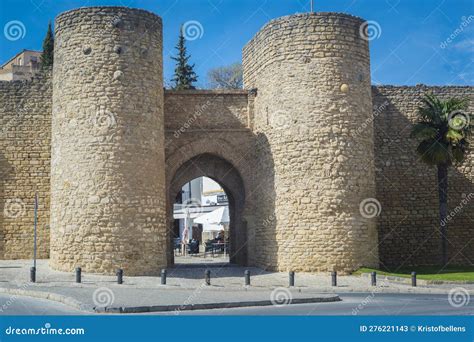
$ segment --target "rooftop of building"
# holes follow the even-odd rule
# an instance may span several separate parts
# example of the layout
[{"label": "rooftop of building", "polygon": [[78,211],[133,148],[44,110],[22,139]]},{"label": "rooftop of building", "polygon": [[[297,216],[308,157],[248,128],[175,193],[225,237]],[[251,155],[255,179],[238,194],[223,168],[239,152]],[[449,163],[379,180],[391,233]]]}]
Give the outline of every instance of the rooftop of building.
[{"label": "rooftop of building", "polygon": [[2,69],[12,61],[18,57],[26,52],[33,52],[41,54],[43,52],[41,51],[28,49],[24,49],[12,57],[0,66],[0,69]]}]

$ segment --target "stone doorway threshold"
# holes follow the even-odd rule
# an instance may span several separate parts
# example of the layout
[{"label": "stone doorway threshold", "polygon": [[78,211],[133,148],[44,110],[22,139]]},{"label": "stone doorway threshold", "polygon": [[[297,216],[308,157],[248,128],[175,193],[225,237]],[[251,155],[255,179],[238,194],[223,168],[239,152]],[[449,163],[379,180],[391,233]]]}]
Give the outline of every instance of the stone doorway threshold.
[{"label": "stone doorway threshold", "polygon": [[193,256],[175,256],[175,262],[173,267],[187,268],[191,268],[222,267],[235,267],[236,265],[229,263],[229,257],[219,256],[211,257],[213,256],[208,256],[204,257],[201,253],[200,255]]}]

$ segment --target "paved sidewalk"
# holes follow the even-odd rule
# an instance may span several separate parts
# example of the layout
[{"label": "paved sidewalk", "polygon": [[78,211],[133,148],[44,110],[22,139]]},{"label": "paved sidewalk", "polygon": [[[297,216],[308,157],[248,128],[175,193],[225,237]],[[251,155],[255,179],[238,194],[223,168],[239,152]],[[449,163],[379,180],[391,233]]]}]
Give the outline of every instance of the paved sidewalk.
[{"label": "paved sidewalk", "polygon": [[[33,296],[59,301],[87,311],[136,312],[176,310],[174,311],[208,308],[245,306],[303,302],[308,303],[340,300],[335,294],[349,292],[386,293],[448,293],[455,285],[440,285],[412,287],[408,285],[382,280],[378,281],[377,287],[370,286],[368,278],[357,276],[338,276],[338,287],[330,286],[331,279],[329,274],[317,274],[297,273],[295,277],[295,287],[288,288],[288,274],[280,272],[267,272],[257,268],[228,267],[216,262],[208,267],[211,271],[211,286],[204,285],[204,267],[183,264],[168,270],[167,285],[160,285],[160,277],[128,277],[124,274],[124,283],[120,285],[116,283],[116,277],[92,274],[83,274],[82,283],[75,283],[75,274],[50,270],[46,260],[39,260],[37,264],[37,283],[29,283],[29,271],[31,260],[0,260],[0,292]],[[251,273],[251,286],[244,287],[244,269],[249,269]],[[469,294],[474,294],[474,285],[470,284],[461,285]]]},{"label": "paved sidewalk", "polygon": [[[198,288],[193,290],[173,289],[168,291],[163,289],[124,288],[119,285],[110,285],[94,288],[77,287],[73,288],[47,288],[39,286],[23,287],[19,289],[9,288],[0,288],[0,292],[12,295],[22,295],[53,300],[66,304],[89,313],[96,312],[127,313],[173,311],[177,314],[181,311],[189,310],[223,308],[243,307],[273,305],[285,305],[303,303],[323,303],[341,301],[337,294],[323,294],[311,291],[303,292],[281,288],[275,290],[259,291],[222,291],[214,292],[209,289]],[[7,313],[8,306],[2,310]]]}]

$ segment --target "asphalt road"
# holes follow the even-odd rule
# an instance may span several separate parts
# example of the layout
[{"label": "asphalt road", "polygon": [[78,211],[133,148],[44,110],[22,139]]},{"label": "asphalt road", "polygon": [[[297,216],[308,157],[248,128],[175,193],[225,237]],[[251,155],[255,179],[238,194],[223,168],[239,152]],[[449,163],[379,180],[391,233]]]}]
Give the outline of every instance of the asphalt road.
[{"label": "asphalt road", "polygon": [[448,295],[395,294],[383,294],[381,293],[373,295],[365,293],[362,294],[354,293],[348,294],[340,294],[342,302],[289,305],[280,307],[270,306],[240,308],[188,311],[182,311],[181,314],[188,315],[376,315],[380,316],[385,315],[474,315],[474,298],[471,299],[468,304],[458,308],[451,306],[448,300]]},{"label": "asphalt road", "polygon": [[[182,311],[181,315],[356,315],[474,315],[474,297],[465,305],[458,308],[451,306],[446,295],[397,294],[364,294],[351,293],[340,295],[342,302],[289,305],[278,307],[272,306],[206,310]],[[57,302],[41,299],[19,296],[12,298],[11,296],[1,294],[0,299],[0,315],[78,315],[86,313]],[[174,315],[174,313],[152,313],[156,314]]]},{"label": "asphalt road", "polygon": [[0,294],[0,315],[82,315],[86,313],[61,303],[49,300],[30,297],[22,296],[16,296]]}]

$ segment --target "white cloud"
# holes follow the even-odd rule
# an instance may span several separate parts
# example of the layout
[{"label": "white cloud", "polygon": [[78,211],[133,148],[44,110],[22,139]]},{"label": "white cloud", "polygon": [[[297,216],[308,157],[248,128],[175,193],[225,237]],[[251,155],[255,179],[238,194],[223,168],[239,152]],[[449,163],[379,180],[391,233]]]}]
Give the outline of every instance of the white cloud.
[{"label": "white cloud", "polygon": [[464,40],[459,42],[454,45],[455,48],[466,52],[474,52],[474,39],[466,39]]}]

